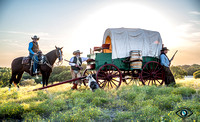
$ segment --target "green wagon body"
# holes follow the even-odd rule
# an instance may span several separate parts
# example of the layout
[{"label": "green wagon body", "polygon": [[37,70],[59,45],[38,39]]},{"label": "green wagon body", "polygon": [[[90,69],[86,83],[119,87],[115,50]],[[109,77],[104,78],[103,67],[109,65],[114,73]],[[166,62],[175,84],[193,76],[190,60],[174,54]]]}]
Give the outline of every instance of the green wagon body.
[{"label": "green wagon body", "polygon": [[[120,70],[126,71],[130,71],[131,69],[129,63],[125,63],[122,61],[127,59],[125,58],[112,59],[112,53],[96,53],[93,58],[95,59],[95,70],[99,70],[99,68],[105,64],[113,64],[117,66]],[[159,62],[159,59],[155,57],[153,57],[143,56],[142,59],[143,57],[142,68],[147,62],[151,61],[154,61]],[[89,58],[91,58],[91,55],[88,55]]]}]

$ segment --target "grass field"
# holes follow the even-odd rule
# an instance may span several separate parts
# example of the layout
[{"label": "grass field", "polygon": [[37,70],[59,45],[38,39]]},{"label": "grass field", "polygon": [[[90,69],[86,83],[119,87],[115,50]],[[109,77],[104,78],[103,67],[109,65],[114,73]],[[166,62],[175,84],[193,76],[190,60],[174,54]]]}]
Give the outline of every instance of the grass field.
[{"label": "grass field", "polygon": [[19,92],[15,87],[9,93],[8,88],[0,88],[0,119],[3,121],[10,121],[14,120],[25,121],[134,121],[161,121],[165,122],[172,121],[183,121],[180,117],[175,114],[177,110],[182,107],[186,107],[191,109],[193,113],[191,116],[186,119],[186,121],[193,121],[195,122],[200,121],[200,79],[187,79],[185,80],[177,80],[177,85],[174,87],[167,87],[163,86],[159,87],[151,86],[137,86],[131,85],[127,86],[124,84],[117,90],[99,90],[92,92],[87,88],[83,86],[77,90],[70,90],[71,84],[66,84],[54,87],[48,89],[48,91],[44,90],[33,92],[26,92],[33,89],[41,87],[41,85],[22,87]]}]

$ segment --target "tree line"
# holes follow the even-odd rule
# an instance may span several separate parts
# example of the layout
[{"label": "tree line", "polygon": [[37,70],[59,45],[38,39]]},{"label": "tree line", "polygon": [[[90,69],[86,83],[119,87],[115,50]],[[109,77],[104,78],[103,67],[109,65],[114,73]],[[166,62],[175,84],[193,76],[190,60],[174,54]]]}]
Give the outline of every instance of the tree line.
[{"label": "tree line", "polygon": [[[189,65],[171,66],[171,68],[172,72],[176,79],[179,78],[183,78],[188,75],[193,75],[195,79],[196,78],[200,78],[200,65],[196,64],[192,64],[194,65]],[[60,82],[70,79],[71,79],[71,77],[70,66],[58,66],[54,67],[50,77],[49,79],[49,83]],[[11,75],[11,69],[9,68],[4,67],[0,67],[0,87],[3,87],[8,86]],[[40,75],[38,79],[35,77],[31,77],[28,73],[24,73],[21,80],[22,82],[27,80],[29,79],[33,79],[32,82],[35,82],[35,84],[41,83],[42,79],[42,78]],[[83,68],[85,69],[86,68],[86,64],[83,64]],[[83,69],[82,72],[84,71]]]}]

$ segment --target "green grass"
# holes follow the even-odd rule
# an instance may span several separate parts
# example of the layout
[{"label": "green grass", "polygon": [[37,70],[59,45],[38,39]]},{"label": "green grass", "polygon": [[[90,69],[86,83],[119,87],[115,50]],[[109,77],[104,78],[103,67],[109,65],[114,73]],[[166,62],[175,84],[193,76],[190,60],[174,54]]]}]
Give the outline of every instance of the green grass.
[{"label": "green grass", "polygon": [[77,90],[70,90],[71,84],[66,84],[54,87],[48,89],[48,91],[44,90],[33,92],[26,92],[33,89],[41,87],[41,85],[22,87],[19,92],[15,87],[9,93],[7,88],[0,88],[0,120],[7,121],[17,120],[24,121],[164,121],[183,121],[180,117],[175,114],[178,109],[182,107],[186,107],[191,109],[193,111],[193,115],[186,119],[188,121],[200,121],[200,84],[200,80],[189,79],[187,80],[177,80],[177,85],[174,87],[167,87],[163,86],[159,87],[151,86],[135,86],[133,85],[127,86],[123,84],[118,90],[102,90],[100,89],[93,92],[83,86]]}]

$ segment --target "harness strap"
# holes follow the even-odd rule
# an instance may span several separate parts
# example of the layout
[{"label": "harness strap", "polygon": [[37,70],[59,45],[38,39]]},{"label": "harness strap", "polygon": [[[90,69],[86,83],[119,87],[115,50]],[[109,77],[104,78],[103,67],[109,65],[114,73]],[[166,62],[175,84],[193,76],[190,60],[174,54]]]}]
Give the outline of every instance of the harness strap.
[{"label": "harness strap", "polygon": [[48,63],[46,62],[44,63],[52,69],[54,67],[52,66]]},{"label": "harness strap", "polygon": [[49,62],[46,56],[47,55],[44,55],[45,59],[44,65],[45,64],[51,68],[52,70],[53,66],[50,64],[49,63]]}]

